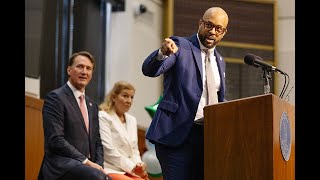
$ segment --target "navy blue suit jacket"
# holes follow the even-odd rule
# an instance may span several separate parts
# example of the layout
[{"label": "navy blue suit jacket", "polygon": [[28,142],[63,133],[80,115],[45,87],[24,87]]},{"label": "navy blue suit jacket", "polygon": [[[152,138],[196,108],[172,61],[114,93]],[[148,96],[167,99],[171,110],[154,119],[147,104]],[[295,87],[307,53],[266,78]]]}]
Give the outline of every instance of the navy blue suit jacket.
[{"label": "navy blue suit jacket", "polygon": [[97,104],[92,102],[87,96],[86,99],[89,117],[89,134],[87,133],[83,117],[82,116],[81,111],[72,91],[66,83],[64,86],[50,92],[44,100],[43,113],[43,122],[45,142],[45,153],[40,172],[44,179],[57,179],[74,167],[82,164],[83,163],[90,151],[90,160],[102,166],[103,168],[103,149],[100,137],[98,115],[98,108]]},{"label": "navy blue suit jacket", "polygon": [[[178,47],[178,51],[162,61],[157,60],[156,58],[158,51],[157,49],[147,57],[142,66],[142,71],[144,75],[151,77],[156,77],[162,74],[164,75],[164,87],[162,100],[159,104],[150,126],[146,135],[146,138],[153,142],[164,144],[170,146],[178,146],[184,142],[192,127],[203,89],[202,77],[204,74],[202,70],[202,63],[201,52],[198,40],[196,34],[191,35],[193,36],[187,38],[174,36],[171,37]],[[224,101],[225,87],[225,62],[215,48],[214,54],[215,54],[221,80],[221,86],[218,92],[218,98],[219,102]]]}]

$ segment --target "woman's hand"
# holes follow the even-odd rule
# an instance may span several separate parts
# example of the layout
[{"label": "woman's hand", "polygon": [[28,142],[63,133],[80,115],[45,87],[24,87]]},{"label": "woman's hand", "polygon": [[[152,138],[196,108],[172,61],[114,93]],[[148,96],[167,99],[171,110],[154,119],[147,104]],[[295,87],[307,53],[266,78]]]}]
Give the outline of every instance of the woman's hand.
[{"label": "woman's hand", "polygon": [[146,164],[143,162],[139,162],[139,164],[138,162],[134,168],[133,168],[132,172],[137,175],[144,179],[145,180],[149,180],[147,171],[146,170]]}]

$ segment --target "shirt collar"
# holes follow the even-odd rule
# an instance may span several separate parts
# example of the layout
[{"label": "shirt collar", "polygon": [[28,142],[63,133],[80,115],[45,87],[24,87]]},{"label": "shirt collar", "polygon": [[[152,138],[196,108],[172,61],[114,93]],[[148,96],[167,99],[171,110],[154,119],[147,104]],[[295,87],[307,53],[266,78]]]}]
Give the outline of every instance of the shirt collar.
[{"label": "shirt collar", "polygon": [[85,92],[83,92],[83,93],[76,89],[70,82],[69,80],[67,83],[68,87],[69,86],[73,93],[76,98],[78,98],[82,93],[85,97]]}]

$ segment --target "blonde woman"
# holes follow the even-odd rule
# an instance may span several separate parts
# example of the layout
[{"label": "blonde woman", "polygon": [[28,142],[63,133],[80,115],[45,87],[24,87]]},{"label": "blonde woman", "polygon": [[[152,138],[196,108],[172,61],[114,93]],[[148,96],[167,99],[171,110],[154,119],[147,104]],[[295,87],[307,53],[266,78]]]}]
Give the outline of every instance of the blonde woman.
[{"label": "blonde woman", "polygon": [[137,122],[135,117],[127,113],[130,109],[133,102],[135,91],[135,89],[133,85],[125,81],[117,81],[114,85],[110,92],[106,96],[104,102],[99,107],[99,117],[100,133],[104,151],[104,167],[110,177],[114,180],[148,180],[148,175],[146,171],[146,164],[141,159],[140,153],[138,149],[137,126]]}]

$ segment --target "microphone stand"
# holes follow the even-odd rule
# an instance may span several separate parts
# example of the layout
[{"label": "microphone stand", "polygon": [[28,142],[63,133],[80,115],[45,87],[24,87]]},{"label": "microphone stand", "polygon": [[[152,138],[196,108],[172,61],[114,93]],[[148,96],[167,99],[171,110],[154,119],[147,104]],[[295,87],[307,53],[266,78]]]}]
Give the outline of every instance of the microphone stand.
[{"label": "microphone stand", "polygon": [[266,94],[270,93],[270,85],[269,80],[271,80],[271,73],[270,73],[271,71],[266,68],[262,68],[263,70],[263,72],[264,84],[265,82],[264,87],[264,94]]}]

